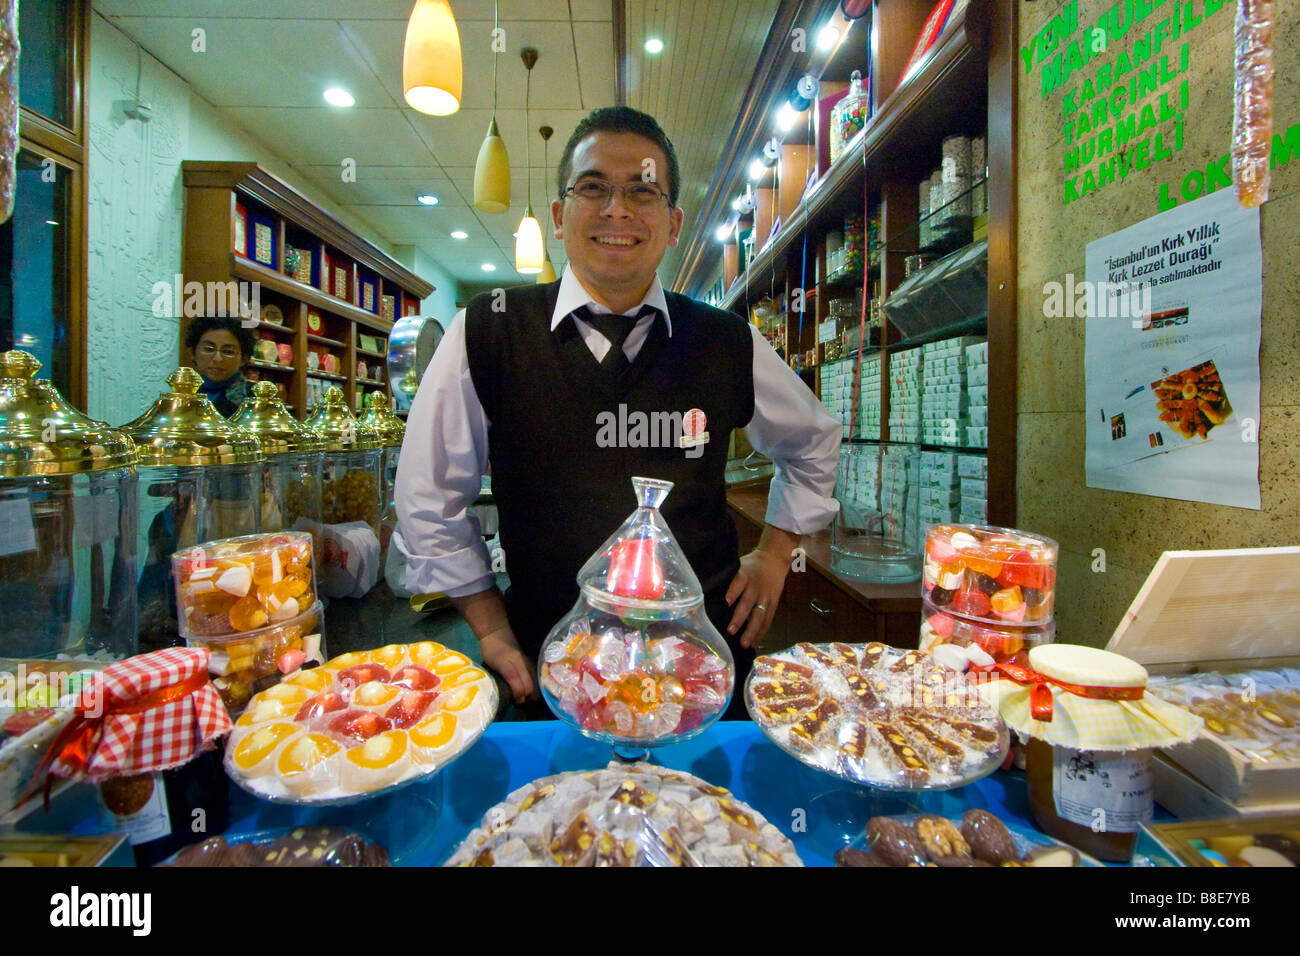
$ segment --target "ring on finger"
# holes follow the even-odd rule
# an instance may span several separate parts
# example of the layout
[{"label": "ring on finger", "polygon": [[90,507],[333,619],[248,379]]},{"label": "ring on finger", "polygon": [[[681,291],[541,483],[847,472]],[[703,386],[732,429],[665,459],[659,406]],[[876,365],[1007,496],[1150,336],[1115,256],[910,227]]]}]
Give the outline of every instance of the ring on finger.
[{"label": "ring on finger", "polygon": [[766,612],[766,606],[760,603],[756,603],[753,607],[753,610],[760,612]]}]

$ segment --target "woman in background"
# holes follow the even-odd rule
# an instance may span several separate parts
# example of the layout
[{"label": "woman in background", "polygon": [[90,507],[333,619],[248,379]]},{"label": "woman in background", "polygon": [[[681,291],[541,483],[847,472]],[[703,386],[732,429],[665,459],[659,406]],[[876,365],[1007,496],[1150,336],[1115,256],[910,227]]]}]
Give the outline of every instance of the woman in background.
[{"label": "woman in background", "polygon": [[243,376],[243,370],[253,356],[255,341],[252,332],[235,317],[201,317],[191,321],[186,338],[186,346],[191,351],[194,367],[204,379],[200,390],[215,406],[222,416],[231,417],[248,395],[252,384]]}]

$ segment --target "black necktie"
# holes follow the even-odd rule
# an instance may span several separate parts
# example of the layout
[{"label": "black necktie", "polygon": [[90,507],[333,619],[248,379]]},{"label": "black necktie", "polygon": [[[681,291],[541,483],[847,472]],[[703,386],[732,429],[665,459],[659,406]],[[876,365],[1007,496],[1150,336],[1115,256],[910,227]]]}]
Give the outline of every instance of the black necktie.
[{"label": "black necktie", "polygon": [[574,316],[588,323],[609,340],[610,347],[601,363],[602,370],[611,377],[620,376],[630,365],[623,349],[625,341],[638,321],[648,315],[653,315],[658,311],[653,307],[645,304],[635,316],[607,313],[594,315],[588,307],[584,306],[574,311]]}]

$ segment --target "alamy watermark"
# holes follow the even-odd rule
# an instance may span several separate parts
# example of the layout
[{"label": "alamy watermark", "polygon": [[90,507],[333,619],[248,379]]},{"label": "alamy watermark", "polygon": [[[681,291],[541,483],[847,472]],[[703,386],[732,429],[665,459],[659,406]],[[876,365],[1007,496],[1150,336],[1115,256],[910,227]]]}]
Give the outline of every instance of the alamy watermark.
[{"label": "alamy watermark", "polygon": [[151,309],[153,315],[160,318],[235,317],[246,327],[255,327],[260,319],[261,309],[260,297],[261,289],[260,282],[228,281],[186,282],[182,274],[175,274],[171,281],[161,280],[153,284],[149,293],[154,297]]},{"label": "alamy watermark", "polygon": [[674,411],[657,411],[648,413],[640,410],[629,411],[627,404],[620,403],[616,411],[600,411],[596,417],[596,442],[599,448],[678,448],[683,450],[687,458],[700,458],[704,452],[704,446],[709,440],[709,433],[705,430],[706,420],[704,413],[697,407],[686,412]]},{"label": "alamy watermark", "polygon": [[30,672],[25,664],[19,664],[15,670],[0,670],[0,709],[24,710],[78,705],[84,717],[95,718],[102,716],[104,695],[102,674],[80,672],[75,673],[51,672],[37,669]]},{"label": "alamy watermark", "polygon": [[1064,282],[1050,281],[1043,284],[1044,316],[1051,318],[1123,318],[1132,320],[1134,328],[1150,328],[1153,311],[1150,284],[1124,280],[1116,282],[1100,282],[1076,281],[1074,274],[1066,273]]}]

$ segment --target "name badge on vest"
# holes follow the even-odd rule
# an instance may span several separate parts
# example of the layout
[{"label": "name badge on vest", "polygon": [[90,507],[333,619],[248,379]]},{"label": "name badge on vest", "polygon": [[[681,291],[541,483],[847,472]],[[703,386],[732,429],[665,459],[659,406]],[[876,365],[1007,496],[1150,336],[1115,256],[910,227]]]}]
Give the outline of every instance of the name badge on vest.
[{"label": "name badge on vest", "polygon": [[693,408],[684,414],[682,424],[682,433],[678,440],[679,447],[684,449],[705,445],[709,440],[709,434],[706,430],[707,419],[704,412],[698,408]]}]

